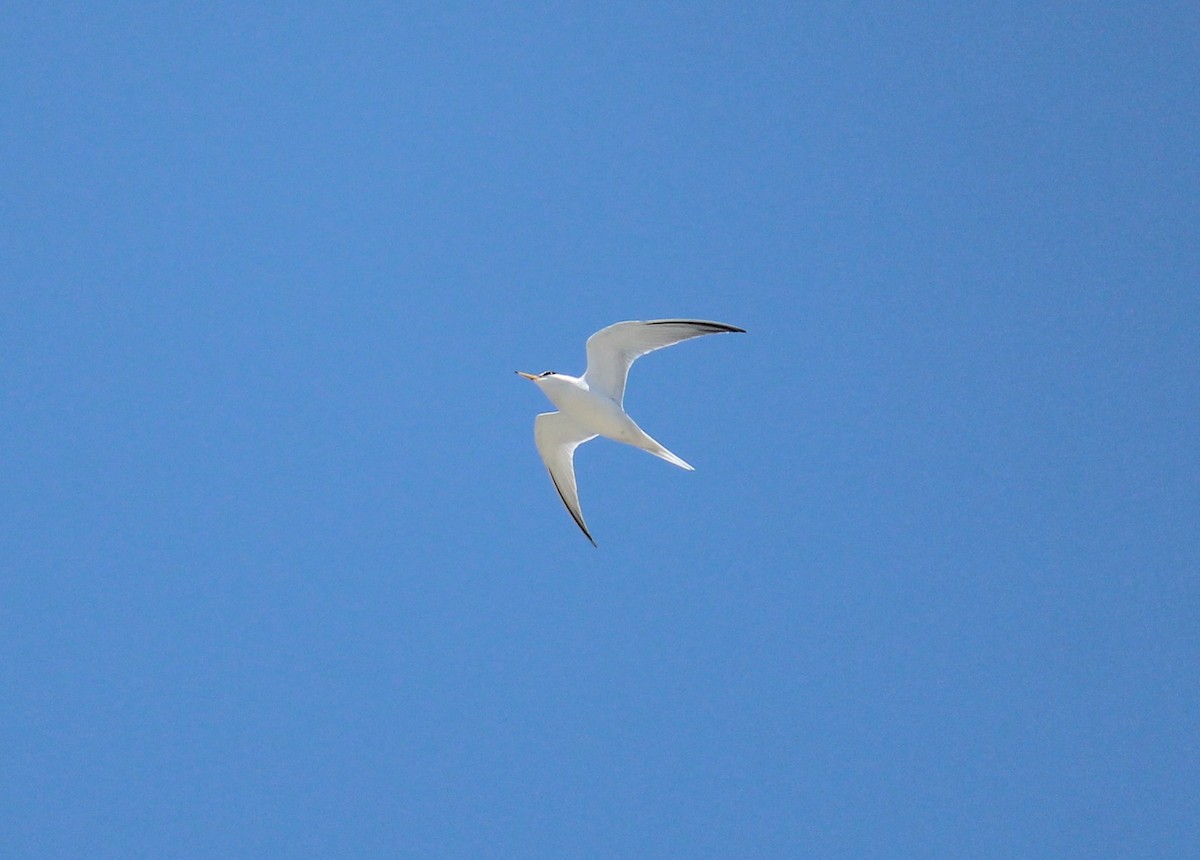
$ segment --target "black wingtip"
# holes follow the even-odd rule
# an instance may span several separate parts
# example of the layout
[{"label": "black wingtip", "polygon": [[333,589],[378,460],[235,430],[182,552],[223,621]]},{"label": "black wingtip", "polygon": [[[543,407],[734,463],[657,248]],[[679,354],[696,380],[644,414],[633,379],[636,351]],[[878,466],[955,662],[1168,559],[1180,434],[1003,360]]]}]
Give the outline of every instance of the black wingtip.
[{"label": "black wingtip", "polygon": [[552,472],[547,467],[547,471],[557,492],[572,518],[593,546],[598,548],[598,546],[583,522],[581,517],[577,515],[568,502],[566,497],[559,485]]},{"label": "black wingtip", "polygon": [[663,319],[659,320],[648,321],[647,325],[690,325],[706,329],[712,333],[746,333],[745,329],[727,324],[713,321],[685,319]]}]

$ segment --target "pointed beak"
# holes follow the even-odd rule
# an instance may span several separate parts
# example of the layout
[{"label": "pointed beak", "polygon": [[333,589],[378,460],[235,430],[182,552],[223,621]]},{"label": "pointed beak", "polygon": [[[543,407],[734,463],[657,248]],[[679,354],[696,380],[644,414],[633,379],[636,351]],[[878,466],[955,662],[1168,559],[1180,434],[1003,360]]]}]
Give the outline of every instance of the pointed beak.
[{"label": "pointed beak", "polygon": [[517,375],[521,376],[529,380],[536,380],[538,377],[534,375],[526,373],[520,371],[516,371]]}]

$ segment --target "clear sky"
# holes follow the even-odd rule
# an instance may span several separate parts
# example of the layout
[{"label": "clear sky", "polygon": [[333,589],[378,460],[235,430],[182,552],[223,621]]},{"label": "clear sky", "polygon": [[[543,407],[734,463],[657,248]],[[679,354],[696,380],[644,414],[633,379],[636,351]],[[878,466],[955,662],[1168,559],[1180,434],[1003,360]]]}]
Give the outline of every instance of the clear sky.
[{"label": "clear sky", "polygon": [[[1200,14],[1196,3],[792,3],[6,4],[0,21],[0,857],[1187,857],[1200,845]],[[576,464],[594,549],[565,512],[532,445],[532,417],[549,403],[513,370],[582,372],[584,338],[616,320],[680,316],[723,320],[749,331],[685,342],[636,365],[626,404],[641,426],[698,469],[694,474],[603,439],[580,449]]]}]

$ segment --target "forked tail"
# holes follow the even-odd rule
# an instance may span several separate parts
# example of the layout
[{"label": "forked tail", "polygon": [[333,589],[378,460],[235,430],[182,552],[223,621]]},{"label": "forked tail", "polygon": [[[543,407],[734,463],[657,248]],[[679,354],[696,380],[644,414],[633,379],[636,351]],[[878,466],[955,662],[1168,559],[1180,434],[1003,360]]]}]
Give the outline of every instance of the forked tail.
[{"label": "forked tail", "polygon": [[644,450],[672,464],[689,471],[694,471],[694,467],[667,449],[655,440],[647,436],[646,444],[642,446]]}]

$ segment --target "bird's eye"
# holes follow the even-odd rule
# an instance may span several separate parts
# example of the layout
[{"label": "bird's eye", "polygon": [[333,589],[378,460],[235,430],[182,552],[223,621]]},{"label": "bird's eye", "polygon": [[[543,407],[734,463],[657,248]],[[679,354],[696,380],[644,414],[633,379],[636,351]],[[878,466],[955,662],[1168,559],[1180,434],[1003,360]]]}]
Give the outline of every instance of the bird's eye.
[{"label": "bird's eye", "polygon": [[554,374],[554,372],[552,371],[546,371],[541,374],[542,378],[543,377],[549,376]]}]

